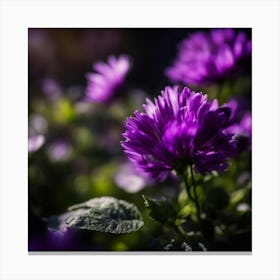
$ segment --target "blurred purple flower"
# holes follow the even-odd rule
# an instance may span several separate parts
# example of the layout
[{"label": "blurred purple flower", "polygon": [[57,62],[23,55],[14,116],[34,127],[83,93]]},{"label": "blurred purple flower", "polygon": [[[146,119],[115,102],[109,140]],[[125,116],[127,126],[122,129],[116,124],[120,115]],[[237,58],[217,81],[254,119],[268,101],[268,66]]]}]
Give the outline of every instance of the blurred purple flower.
[{"label": "blurred purple flower", "polygon": [[110,56],[108,59],[108,63],[100,62],[93,65],[93,69],[97,72],[93,73],[88,73],[87,76],[88,83],[86,91],[86,97],[88,101],[95,102],[100,102],[105,103],[110,102],[114,95],[118,94],[117,93],[124,83],[125,78],[131,66],[128,57],[122,54],[118,59],[114,56]]},{"label": "blurred purple flower", "polygon": [[48,127],[48,123],[47,121],[42,115],[38,114],[31,114],[29,117],[29,128],[28,126],[29,131],[29,135],[42,134],[46,134]]},{"label": "blurred purple flower", "polygon": [[197,173],[202,174],[212,171],[220,171],[225,170],[228,166],[228,159],[234,155],[235,151],[235,143],[230,134],[224,130],[228,125],[231,112],[231,108],[224,106],[219,108],[217,100],[211,101],[207,101],[207,96],[200,93],[196,93],[185,87],[182,91],[179,91],[177,86],[173,87],[166,87],[162,92],[161,96],[156,97],[153,104],[148,98],[144,107],[146,112],[142,113],[135,111],[133,117],[128,118],[126,125],[126,130],[123,135],[125,139],[121,144],[130,160],[141,170],[149,174],[150,176],[159,180],[163,180],[174,170],[179,174],[183,172],[187,166],[193,164]]},{"label": "blurred purple flower", "polygon": [[70,245],[73,241],[71,237],[72,237],[70,231],[63,232],[59,231],[55,231],[49,230],[47,236],[49,246],[54,248],[57,250],[66,250],[72,245]]},{"label": "blurred purple flower", "polygon": [[72,148],[68,142],[62,140],[58,140],[51,145],[48,150],[48,154],[49,158],[53,161],[61,161],[68,160],[70,157],[72,153]]},{"label": "blurred purple flower", "polygon": [[252,134],[252,114],[248,112],[248,113],[245,114],[241,121],[240,125],[241,129],[241,133],[247,135],[251,140]]},{"label": "blurred purple flower", "polygon": [[70,213],[66,213],[62,215],[55,216],[51,216],[47,218],[40,218],[29,212],[29,234],[28,247],[29,251],[35,251],[66,250],[76,249],[80,247],[79,241],[76,237],[74,231],[70,229],[65,226],[65,218],[69,217]]},{"label": "blurred purple flower", "polygon": [[247,112],[243,117],[239,123],[235,123],[228,127],[230,128],[226,129],[231,133],[236,135],[240,135],[245,136],[251,139],[252,133],[252,116],[250,112]]},{"label": "blurred purple flower", "polygon": [[38,134],[38,135],[29,136],[28,141],[28,152],[31,153],[32,153],[38,150],[43,145],[45,141],[45,137],[42,135]]},{"label": "blurred purple flower", "polygon": [[238,151],[240,152],[251,147],[252,135],[252,115],[250,110],[244,108],[244,105],[242,101],[239,101],[235,99],[231,99],[227,104],[232,110],[232,114],[230,120],[230,124],[228,128],[227,129],[228,132],[234,134],[237,141]]},{"label": "blurred purple flower", "polygon": [[127,163],[121,165],[114,179],[117,186],[129,193],[135,193],[141,190],[151,183],[152,181],[148,178],[147,174],[144,173],[137,169],[131,162],[127,162]]},{"label": "blurred purple flower", "polygon": [[183,40],[179,47],[179,53],[173,65],[166,70],[167,77],[173,82],[181,82],[185,84],[203,85],[220,80],[239,71],[246,58],[250,57],[251,53],[251,40],[248,39],[245,33],[241,31],[237,33],[232,29],[212,29],[209,33],[203,32],[196,32],[187,39]]},{"label": "blurred purple flower", "polygon": [[50,99],[55,99],[59,97],[61,95],[62,91],[61,87],[58,82],[51,78],[46,78],[42,80],[41,84],[41,88],[44,94]]}]

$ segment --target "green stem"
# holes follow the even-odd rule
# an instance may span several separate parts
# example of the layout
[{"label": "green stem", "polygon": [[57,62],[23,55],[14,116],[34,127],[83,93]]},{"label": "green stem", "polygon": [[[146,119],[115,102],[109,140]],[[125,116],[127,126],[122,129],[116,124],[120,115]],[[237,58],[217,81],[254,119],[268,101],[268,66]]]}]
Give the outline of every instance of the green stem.
[{"label": "green stem", "polygon": [[198,220],[199,222],[201,221],[200,212],[200,208],[198,200],[198,198],[196,190],[196,185],[193,171],[193,167],[191,165],[191,176],[193,185],[194,193],[195,202],[197,213]]},{"label": "green stem", "polygon": [[193,201],[195,204],[195,197],[194,199],[191,193],[191,187],[188,183],[187,179],[187,175],[185,174],[183,175],[185,183],[186,191],[188,195],[192,202]]}]

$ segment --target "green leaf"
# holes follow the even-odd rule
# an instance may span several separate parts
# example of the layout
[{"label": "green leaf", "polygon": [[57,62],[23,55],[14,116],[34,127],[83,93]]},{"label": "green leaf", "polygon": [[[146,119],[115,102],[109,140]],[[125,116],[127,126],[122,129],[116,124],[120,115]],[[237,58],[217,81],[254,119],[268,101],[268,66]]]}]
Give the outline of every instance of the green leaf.
[{"label": "green leaf", "polygon": [[69,207],[69,211],[72,211],[72,215],[69,216],[66,220],[66,226],[75,228],[93,230],[103,232],[114,233],[118,234],[123,233],[127,233],[139,230],[144,224],[142,220],[141,215],[139,211],[135,205],[127,202],[123,200],[119,200],[113,197],[102,197],[98,198],[95,198],[80,204],[74,205]]},{"label": "green leaf", "polygon": [[230,201],[231,204],[236,205],[244,201],[245,199],[248,195],[250,191],[250,189],[248,188],[241,188],[243,189],[239,189],[235,191],[231,194]]},{"label": "green leaf", "polygon": [[175,212],[170,202],[169,202],[163,197],[160,199],[154,199],[146,197],[143,194],[144,203],[145,207],[150,209],[150,217],[159,222],[163,223],[167,221],[170,218],[174,217],[175,213]]}]

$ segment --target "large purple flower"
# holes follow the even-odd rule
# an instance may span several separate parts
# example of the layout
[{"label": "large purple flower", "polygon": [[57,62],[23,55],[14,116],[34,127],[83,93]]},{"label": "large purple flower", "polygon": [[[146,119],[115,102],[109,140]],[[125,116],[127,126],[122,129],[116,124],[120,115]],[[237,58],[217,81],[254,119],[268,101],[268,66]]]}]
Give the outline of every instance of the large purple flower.
[{"label": "large purple flower", "polygon": [[86,94],[87,100],[94,102],[99,102],[106,103],[111,101],[112,97],[116,94],[123,84],[126,76],[130,68],[130,64],[129,60],[127,56],[122,55],[118,59],[114,56],[109,56],[107,64],[103,62],[99,62],[93,65],[93,67],[96,72],[87,74],[88,86],[87,84]]},{"label": "large purple flower", "polygon": [[181,82],[185,84],[202,85],[218,81],[224,78],[237,73],[244,66],[250,66],[250,61],[245,60],[251,56],[251,40],[249,40],[244,32],[236,32],[232,29],[212,29],[209,33],[203,32],[196,32],[188,38],[182,41],[179,47],[179,53],[173,65],[166,70],[167,77],[173,82]]},{"label": "large purple flower", "polygon": [[126,126],[126,130],[123,135],[126,140],[121,143],[131,161],[135,163],[138,168],[147,173],[152,177],[162,180],[174,170],[179,174],[183,172],[187,166],[193,164],[197,173],[202,174],[213,171],[220,171],[225,170],[228,166],[228,159],[234,155],[235,151],[235,143],[230,133],[226,132],[225,128],[227,127],[231,112],[230,108],[225,106],[219,108],[217,100],[211,101],[207,101],[207,96],[200,93],[196,93],[185,87],[182,91],[179,91],[177,86],[173,87],[166,87],[162,92],[161,96],[156,97],[153,104],[148,98],[144,107],[146,112],[142,113],[135,111],[134,116],[127,119]]}]

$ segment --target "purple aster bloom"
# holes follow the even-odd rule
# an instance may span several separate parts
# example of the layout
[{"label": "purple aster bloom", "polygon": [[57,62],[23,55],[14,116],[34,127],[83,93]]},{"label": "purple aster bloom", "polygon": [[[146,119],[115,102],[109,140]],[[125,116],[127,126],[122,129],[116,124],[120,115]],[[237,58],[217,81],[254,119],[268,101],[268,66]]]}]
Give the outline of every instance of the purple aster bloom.
[{"label": "purple aster bloom", "polygon": [[167,87],[163,90],[161,95],[156,98],[153,102],[147,98],[144,106],[146,112],[142,113],[134,111],[134,116],[127,119],[126,126],[126,130],[123,135],[125,139],[121,144],[129,158],[139,168],[154,178],[161,180],[165,179],[174,170],[180,174],[185,170],[187,166],[193,164],[196,172],[202,174],[213,171],[224,171],[228,166],[228,159],[235,155],[235,142],[232,138],[233,135],[226,131],[232,110],[228,106],[219,107],[217,100],[212,101],[208,101],[207,96],[200,93],[192,92],[187,86],[180,92],[177,86],[172,87]]},{"label": "purple aster bloom", "polygon": [[130,68],[130,62],[127,56],[123,55],[118,58],[114,56],[110,56],[108,59],[108,63],[100,62],[93,65],[93,69],[97,72],[87,74],[88,86],[87,84],[86,94],[87,100],[94,102],[99,102],[106,103],[111,101],[112,97],[117,93],[124,83],[125,78]]},{"label": "purple aster bloom", "polygon": [[[202,85],[218,81],[239,72],[244,65],[247,58],[250,58],[251,52],[251,40],[249,40],[244,32],[236,32],[232,29],[213,29],[209,32],[197,32],[186,39],[179,45],[179,53],[173,65],[166,70],[167,77],[173,82],[181,82],[185,84]],[[250,61],[246,63],[250,66]]]}]

